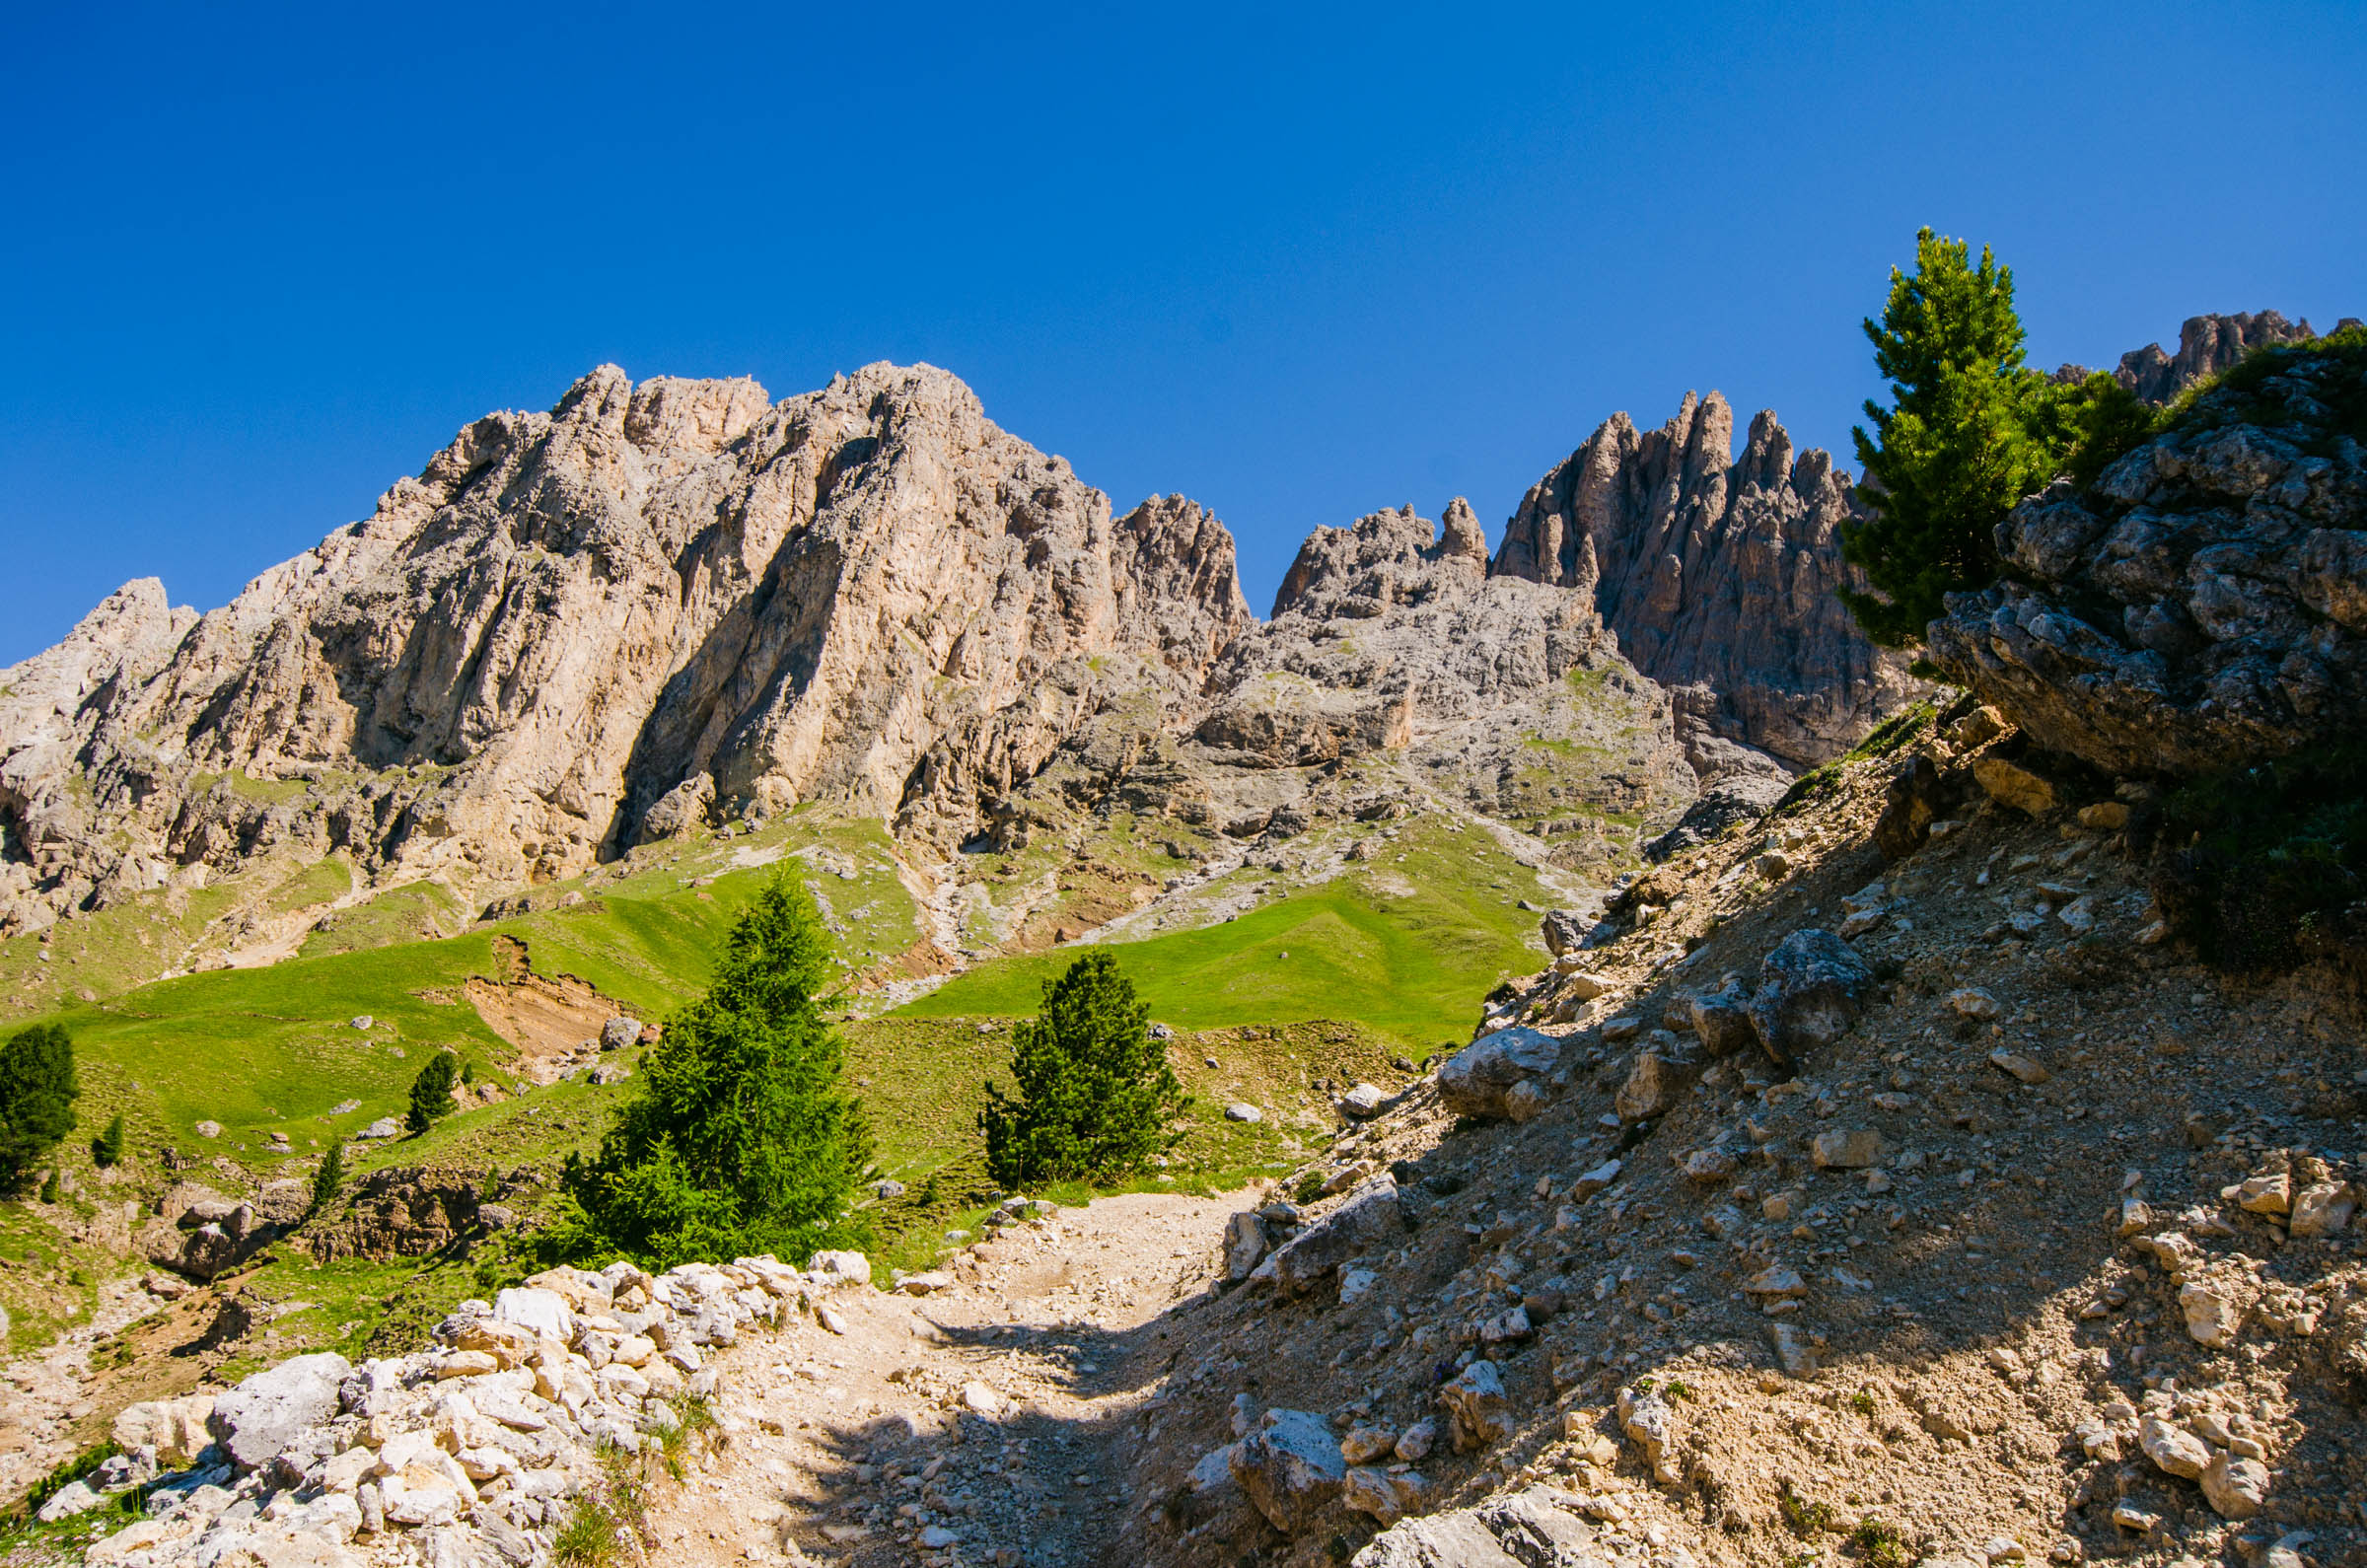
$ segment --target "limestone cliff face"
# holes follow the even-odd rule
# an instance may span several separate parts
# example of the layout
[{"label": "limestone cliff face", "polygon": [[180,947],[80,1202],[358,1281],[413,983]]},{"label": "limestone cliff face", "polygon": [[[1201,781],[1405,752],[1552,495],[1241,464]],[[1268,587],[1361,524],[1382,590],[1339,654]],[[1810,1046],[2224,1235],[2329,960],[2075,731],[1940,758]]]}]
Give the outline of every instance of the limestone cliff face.
[{"label": "limestone cliff face", "polygon": [[1715,392],[1701,400],[1688,393],[1675,418],[1657,431],[1639,432],[1623,412],[1605,422],[1577,452],[1535,484],[1510,521],[1490,572],[1590,594],[1628,661],[1674,691],[1696,751],[1702,736],[1761,748],[1796,764],[1818,763],[1842,751],[1917,691],[1901,658],[1868,642],[1835,596],[1854,576],[1839,554],[1839,530],[1857,506],[1849,479],[1821,449],[1799,454],[1770,411],[1756,416],[1741,461],[1732,457],[1733,412]]},{"label": "limestone cliff face", "polygon": [[[155,583],[131,584],[51,651],[0,675],[0,838],[13,893],[52,909],[162,882],[179,866],[285,843],[351,854],[366,866],[510,885],[565,874],[643,834],[653,814],[729,813],[827,798],[888,814],[917,788],[968,788],[976,774],[915,780],[919,760],[951,733],[1026,771],[1117,684],[1188,707],[1220,651],[1248,621],[1223,525],[1176,498],[1112,519],[1106,496],[986,419],[972,392],[942,370],[877,365],[776,405],[753,382],[631,381],[608,366],[583,379],[549,413],[498,413],[476,422],[363,520],[258,578],[228,606],[201,617],[168,609]],[[278,803],[217,783],[225,775],[309,782],[300,799]]]},{"label": "limestone cliff face", "polygon": [[[2316,336],[2308,321],[2289,321],[2274,310],[2257,313],[2210,314],[2189,318],[2183,323],[2177,353],[2169,354],[2157,343],[2122,355],[2115,374],[2119,383],[2143,400],[2158,404],[2167,403],[2199,379],[2226,371],[2253,348]],[[2335,328],[2356,324],[2355,319],[2345,318]]]}]

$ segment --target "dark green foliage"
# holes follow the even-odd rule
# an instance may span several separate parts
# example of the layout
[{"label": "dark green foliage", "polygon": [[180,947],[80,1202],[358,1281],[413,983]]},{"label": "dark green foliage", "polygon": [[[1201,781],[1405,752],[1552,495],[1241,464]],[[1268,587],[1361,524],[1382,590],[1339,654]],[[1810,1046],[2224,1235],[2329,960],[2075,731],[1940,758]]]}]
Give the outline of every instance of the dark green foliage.
[{"label": "dark green foliage", "polygon": [[333,1141],[314,1175],[307,1214],[308,1219],[325,1210],[335,1197],[343,1179],[344,1166],[341,1141]]},{"label": "dark green foliage", "polygon": [[2314,755],[2292,755],[2191,783],[2169,797],[2164,808],[2164,859],[2154,881],[2154,894],[2176,929],[2215,964],[2240,971],[2282,966],[2312,956],[2330,957],[2367,968],[2367,742],[2354,741]]},{"label": "dark green foliage", "polygon": [[1148,1033],[1148,1014],[1111,953],[1099,950],[1078,960],[1058,979],[1045,983],[1040,1016],[1016,1026],[1012,1066],[1016,1094],[1008,1097],[990,1080],[980,1119],[991,1175],[1006,1187],[1020,1189],[1062,1177],[1105,1180],[1139,1171],[1177,1140],[1171,1126],[1186,1103],[1162,1047]]},{"label": "dark green foliage", "polygon": [[38,1190],[38,1200],[45,1204],[55,1204],[60,1198],[60,1174],[57,1168],[52,1167]]},{"label": "dark green foliage", "polygon": [[406,1125],[413,1135],[423,1133],[438,1119],[449,1114],[456,1108],[452,1091],[458,1079],[458,1062],[452,1052],[439,1050],[422,1068],[410,1090]]},{"label": "dark green foliage", "polygon": [[1894,647],[1919,642],[1926,623],[1943,612],[1945,593],[1987,587],[2002,572],[1993,531],[2011,507],[2063,471],[2084,482],[2157,429],[2156,415],[2105,372],[2078,383],[2057,383],[2025,364],[2023,330],[2013,305],[2013,275],[1985,249],[1973,266],[1967,243],[1937,237],[1927,228],[1918,233],[1916,275],[1894,271],[1883,320],[1863,323],[1881,372],[1890,380],[1894,407],[1864,404],[1873,427],[1852,432],[1867,481],[1860,492],[1876,515],[1843,530],[1843,555],[1866,571],[1873,593],[1843,592],[1844,601],[1870,636]]},{"label": "dark green foliage", "polygon": [[123,1115],[117,1112],[107,1126],[91,1143],[90,1147],[94,1162],[100,1168],[110,1168],[117,1164],[122,1156],[125,1139],[125,1124]]},{"label": "dark green foliage", "polygon": [[72,1104],[79,1096],[72,1041],[65,1030],[55,1025],[37,1025],[16,1032],[0,1048],[0,1191],[14,1190],[74,1126]]},{"label": "dark green foliage", "polygon": [[662,1042],[642,1059],[635,1096],[622,1106],[595,1161],[571,1163],[564,1181],[574,1209],[554,1234],[553,1247],[566,1253],[620,1250],[653,1266],[766,1251],[801,1259],[817,1247],[860,1243],[866,1234],[845,1211],[872,1152],[868,1125],[859,1105],[842,1087],[843,1041],[824,1020],[819,994],[832,976],[827,940],[810,896],[784,877],[764,888],[732,929],[709,990],[669,1022]]}]

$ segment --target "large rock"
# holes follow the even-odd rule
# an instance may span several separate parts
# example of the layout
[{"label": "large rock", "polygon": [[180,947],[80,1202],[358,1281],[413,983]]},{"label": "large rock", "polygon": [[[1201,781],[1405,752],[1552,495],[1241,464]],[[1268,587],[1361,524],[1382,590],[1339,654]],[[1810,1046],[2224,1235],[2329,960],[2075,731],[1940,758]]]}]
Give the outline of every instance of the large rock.
[{"label": "large rock", "polygon": [[1504,1117],[1513,1113],[1510,1093],[1519,1084],[1548,1075],[1559,1061],[1562,1039],[1532,1029],[1512,1028],[1495,1032],[1457,1052],[1437,1073],[1437,1086],[1443,1105],[1454,1114],[1480,1117]]},{"label": "large rock", "polygon": [[2065,479],[2018,506],[1996,529],[2011,580],[1982,593],[1955,595],[1927,632],[1928,656],[1949,676],[2000,709],[2038,744],[2119,775],[2211,772],[2324,745],[2354,732],[2367,704],[2367,454],[2342,435],[2335,410],[2358,395],[2359,371],[2331,356],[2296,354],[2276,374],[2250,387],[2204,392],[2173,429],[2119,460],[2084,492]]},{"label": "large rock", "polygon": [[327,1420],[338,1408],[339,1387],[353,1370],[345,1358],[330,1351],[300,1356],[252,1375],[217,1397],[207,1418],[208,1429],[242,1470],[260,1466],[289,1446],[305,1428]]},{"label": "large rock", "polygon": [[1901,655],[1875,647],[1859,630],[1834,591],[1864,584],[1840,556],[1839,530],[1860,513],[1849,479],[1822,450],[1798,454],[1770,410],[1755,417],[1740,461],[1733,456],[1734,411],[1714,391],[1704,399],[1687,394],[1676,416],[1658,431],[1639,432],[1625,413],[1616,414],[1532,488],[1508,524],[1490,572],[1572,589],[1591,598],[1635,668],[1680,693],[1681,734],[1699,751],[1701,739],[1746,744],[1797,763],[1818,763],[1838,754],[1920,691]]},{"label": "large rock", "polygon": [[213,1439],[207,1424],[216,1400],[212,1394],[194,1393],[180,1397],[138,1402],[126,1407],[114,1417],[109,1436],[117,1449],[127,1453],[153,1446],[161,1467],[172,1470],[187,1466]]},{"label": "large rock", "polygon": [[1451,1437],[1457,1451],[1467,1451],[1506,1441],[1517,1431],[1513,1408],[1500,1372],[1494,1361],[1476,1360],[1440,1388],[1439,1398],[1451,1413]]},{"label": "large rock", "polygon": [[1476,1506],[1403,1521],[1376,1536],[1350,1560],[1351,1568],[1605,1568],[1616,1555],[1594,1551],[1598,1532],[1577,1512],[1584,1500],[1559,1489],[1541,1486],[1490,1498]]},{"label": "large rock", "polygon": [[1789,1063],[1807,1050],[1838,1040],[1862,1014],[1875,982],[1871,968],[1849,944],[1831,932],[1809,927],[1790,934],[1762,962],[1761,978],[1748,1008],[1752,1026],[1763,1048],[1777,1063]]},{"label": "large rock", "polygon": [[1286,1535],[1302,1531],[1340,1491],[1348,1466],[1325,1419],[1305,1410],[1269,1409],[1258,1427],[1228,1452],[1229,1471],[1261,1514]]},{"label": "large rock", "polygon": [[1272,1253],[1255,1271],[1271,1278],[1279,1290],[1287,1294],[1304,1294],[1335,1271],[1343,1262],[1369,1248],[1401,1234],[1403,1227],[1397,1184],[1391,1176],[1381,1175],[1355,1189],[1342,1205]]}]

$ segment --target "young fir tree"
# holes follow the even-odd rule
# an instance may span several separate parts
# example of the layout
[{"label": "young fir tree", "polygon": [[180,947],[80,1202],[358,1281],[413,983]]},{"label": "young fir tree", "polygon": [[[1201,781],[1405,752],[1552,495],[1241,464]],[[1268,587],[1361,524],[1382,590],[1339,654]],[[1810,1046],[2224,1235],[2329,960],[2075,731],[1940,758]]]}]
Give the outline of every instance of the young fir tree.
[{"label": "young fir tree", "polygon": [[118,1112],[90,1144],[94,1163],[101,1168],[110,1168],[121,1160],[125,1141],[125,1125],[123,1115]]},{"label": "young fir tree", "polygon": [[2024,364],[2024,332],[2013,306],[2013,275],[1984,248],[1977,267],[1971,264],[1967,243],[1937,237],[1927,227],[1918,233],[1915,275],[1894,271],[1882,321],[1864,321],[1879,370],[1890,381],[1894,406],[1864,405],[1873,427],[1852,432],[1866,480],[1859,493],[1875,515],[1842,530],[1843,556],[1863,569],[1874,592],[1841,595],[1863,628],[1878,642],[1896,646],[1918,643],[1928,622],[1943,613],[1945,593],[1989,586],[2002,572],[1993,531],[2009,509],[2061,471],[2088,422],[2083,405],[2105,397],[2118,414],[2134,401],[2116,386],[2058,385]]},{"label": "young fir tree", "polygon": [[324,1211],[333,1200],[341,1184],[343,1176],[342,1140],[331,1141],[327,1151],[314,1175],[306,1217],[310,1218]]},{"label": "young fir tree", "polygon": [[434,1054],[417,1075],[410,1090],[406,1124],[412,1135],[423,1133],[438,1119],[452,1112],[456,1107],[452,1092],[458,1077],[458,1061],[452,1052],[440,1050]]},{"label": "young fir tree", "polygon": [[60,1200],[60,1174],[57,1168],[52,1166],[37,1192],[38,1200],[44,1204],[54,1204]]},{"label": "young fir tree", "polygon": [[71,1037],[56,1025],[37,1025],[19,1031],[0,1045],[0,1190],[15,1190],[74,1126],[72,1104],[80,1096]]},{"label": "young fir tree", "polygon": [[765,1251],[800,1259],[819,1247],[859,1243],[867,1236],[846,1211],[873,1148],[861,1105],[842,1087],[843,1043],[824,1018],[820,995],[833,975],[829,950],[818,912],[805,891],[783,877],[770,882],[734,925],[709,990],[668,1022],[661,1043],[642,1058],[634,1096],[619,1111],[595,1160],[570,1163],[564,1182],[577,1210],[553,1241],[560,1251],[620,1250],[655,1266]]},{"label": "young fir tree", "polygon": [[986,1141],[989,1172],[1000,1185],[1021,1189],[1052,1179],[1075,1177],[1104,1180],[1138,1171],[1176,1140],[1170,1126],[1187,1103],[1158,1041],[1148,1034],[1148,1014],[1111,953],[1099,950],[1076,961],[1063,975],[1045,985],[1040,1015],[1015,1030],[1012,1097],[990,1081],[979,1122]]}]

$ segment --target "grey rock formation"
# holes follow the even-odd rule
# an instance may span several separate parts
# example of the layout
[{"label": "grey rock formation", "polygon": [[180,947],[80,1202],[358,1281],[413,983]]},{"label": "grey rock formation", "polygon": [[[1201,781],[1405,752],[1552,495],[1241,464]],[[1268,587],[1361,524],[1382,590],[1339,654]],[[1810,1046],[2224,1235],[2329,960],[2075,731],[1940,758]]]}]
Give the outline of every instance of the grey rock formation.
[{"label": "grey rock formation", "polygon": [[1763,960],[1760,982],[1748,1005],[1749,1022],[1768,1055],[1779,1063],[1790,1063],[1808,1050],[1838,1039],[1862,1015],[1875,980],[1871,969],[1853,947],[1831,932],[1810,928],[1793,932]]},{"label": "grey rock formation", "polygon": [[1688,393],[1676,417],[1658,431],[1639,432],[1623,412],[1605,422],[1578,451],[1534,485],[1510,521],[1490,570],[1495,577],[1530,580],[1589,594],[1634,667],[1678,693],[1681,729],[1704,777],[1733,769],[1739,760],[1714,743],[1754,747],[1800,765],[1830,759],[1920,691],[1900,656],[1877,648],[1861,634],[1834,592],[1857,581],[1839,555],[1839,529],[1857,507],[1849,479],[1821,449],[1798,454],[1771,411],[1756,416],[1741,460],[1732,457],[1733,411],[1714,391],[1703,400]]},{"label": "grey rock formation", "polygon": [[[2209,314],[2188,318],[2182,325],[2177,354],[2166,353],[2158,342],[2122,355],[2114,375],[2143,401],[2166,404],[2198,379],[2223,372],[2254,348],[2272,343],[2288,342],[2316,335],[2307,320],[2289,322],[2277,312]],[[2345,318],[2335,329],[2357,324],[2355,319]],[[2065,370],[2080,375],[2073,366]]]},{"label": "grey rock formation", "polygon": [[[549,414],[499,413],[478,421],[359,522],[255,580],[232,605],[201,617],[170,609],[153,581],[128,585],[57,647],[0,677],[0,848],[14,924],[155,883],[195,861],[226,869],[259,848],[343,849],[368,871],[509,887],[581,871],[605,851],[717,816],[830,798],[945,837],[968,830],[981,792],[1028,774],[1115,693],[1188,710],[1216,655],[1248,622],[1224,527],[1180,497],[1151,502],[1120,519],[1066,466],[993,426],[968,389],[942,370],[876,365],[774,406],[753,382],[630,381],[610,366],[585,377]],[[241,777],[303,786],[242,793]]]},{"label": "grey rock formation", "polygon": [[338,1409],[340,1386],[353,1370],[345,1358],[331,1351],[299,1356],[251,1376],[217,1398],[208,1420],[210,1430],[242,1469],[252,1468],[272,1459],[305,1428],[325,1420]]},{"label": "grey rock formation", "polygon": [[1979,594],[1954,596],[1927,637],[1932,661],[2023,727],[2041,746],[2123,774],[2193,774],[2282,754],[2357,729],[2367,698],[2367,456],[2335,411],[2359,398],[2358,372],[2331,356],[2305,356],[2256,388],[2206,392],[2181,426],[2120,459],[2084,494],[2062,481],[2017,507],[1998,528],[1998,545],[2016,579]]}]

